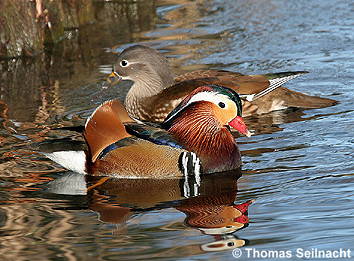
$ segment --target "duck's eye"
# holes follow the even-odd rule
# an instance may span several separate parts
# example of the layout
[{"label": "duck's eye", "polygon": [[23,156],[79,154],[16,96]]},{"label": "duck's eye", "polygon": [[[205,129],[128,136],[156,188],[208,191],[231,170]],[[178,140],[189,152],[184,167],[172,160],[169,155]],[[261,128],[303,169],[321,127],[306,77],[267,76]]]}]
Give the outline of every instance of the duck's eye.
[{"label": "duck's eye", "polygon": [[219,102],[218,105],[220,108],[225,108],[226,107],[225,103],[221,102]]},{"label": "duck's eye", "polygon": [[122,60],[120,63],[121,66],[124,67],[128,66],[129,64],[127,60]]},{"label": "duck's eye", "polygon": [[227,246],[230,247],[234,246],[234,242],[229,242],[228,241]]}]

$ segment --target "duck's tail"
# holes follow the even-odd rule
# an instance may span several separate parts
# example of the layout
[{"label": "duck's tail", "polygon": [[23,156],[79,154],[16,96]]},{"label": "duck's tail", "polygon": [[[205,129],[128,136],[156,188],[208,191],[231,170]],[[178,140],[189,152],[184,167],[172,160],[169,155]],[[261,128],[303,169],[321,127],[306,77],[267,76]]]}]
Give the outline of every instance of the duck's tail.
[{"label": "duck's tail", "polygon": [[31,148],[37,151],[58,164],[67,169],[81,174],[86,174],[86,155],[85,151],[87,147],[84,141],[73,140],[69,138],[65,138],[61,139],[49,140],[38,143],[31,144]]},{"label": "duck's tail", "polygon": [[290,90],[286,88],[283,87],[278,89],[277,95],[281,96],[283,101],[283,105],[287,107],[304,108],[312,109],[332,106],[338,103],[338,101],[332,99],[313,96],[294,91]]},{"label": "duck's tail", "polygon": [[70,170],[77,173],[83,174],[87,174],[86,167],[86,153],[83,151],[54,151],[56,152],[47,153],[43,153],[46,157],[57,163],[66,169]]},{"label": "duck's tail", "polygon": [[48,158],[69,170],[86,175],[88,165],[96,160],[99,154],[108,146],[126,137],[131,136],[126,131],[123,123],[126,122],[132,121],[122,104],[117,100],[112,100],[106,102],[99,106],[87,120],[84,131],[84,135],[87,145],[82,141],[75,141],[68,139],[46,141],[42,143],[33,145],[34,149],[39,151]]}]

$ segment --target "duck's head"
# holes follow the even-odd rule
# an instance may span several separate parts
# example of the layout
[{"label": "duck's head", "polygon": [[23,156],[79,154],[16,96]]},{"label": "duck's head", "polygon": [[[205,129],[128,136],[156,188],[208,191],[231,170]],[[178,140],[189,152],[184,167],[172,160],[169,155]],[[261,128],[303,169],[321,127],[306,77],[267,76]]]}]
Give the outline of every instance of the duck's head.
[{"label": "duck's head", "polygon": [[115,83],[122,80],[126,80],[133,81],[136,85],[140,85],[140,89],[145,87],[150,89],[153,88],[155,92],[158,92],[172,84],[174,77],[170,69],[167,59],[156,50],[146,46],[140,45],[135,45],[125,49],[120,53],[114,66],[113,71],[108,78],[109,83]]},{"label": "duck's head", "polygon": [[[203,122],[216,130],[230,126],[232,127],[242,134],[249,137],[251,134],[248,130],[242,118],[242,104],[239,95],[231,89],[215,85],[206,85],[196,89],[185,98],[167,117],[162,125],[164,128],[169,129],[180,122],[186,124],[186,122]],[[187,118],[187,121],[182,119]]]}]

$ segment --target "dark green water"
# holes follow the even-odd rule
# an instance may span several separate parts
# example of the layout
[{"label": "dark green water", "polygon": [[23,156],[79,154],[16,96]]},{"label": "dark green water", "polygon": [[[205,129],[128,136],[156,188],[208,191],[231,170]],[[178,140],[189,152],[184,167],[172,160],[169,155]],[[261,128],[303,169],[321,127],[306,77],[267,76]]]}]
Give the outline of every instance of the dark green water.
[{"label": "dark green water", "polygon": [[[248,258],[246,249],[291,251],[293,260],[298,249],[309,250],[313,249],[324,250],[353,249],[354,231],[354,134],[353,86],[354,82],[354,4],[346,0],[296,1],[267,0],[219,1],[182,1],[165,0],[98,4],[94,23],[77,30],[67,30],[68,39],[51,50],[33,59],[1,61],[0,106],[0,237],[0,254],[3,260],[103,260],[146,259],[199,260],[203,259],[234,260],[232,250],[239,246],[243,254],[240,260],[251,260],[258,256]],[[29,145],[42,140],[67,137],[80,138],[75,133],[49,130],[60,125],[76,125],[82,123],[98,104],[113,97],[123,98],[128,88],[102,89],[102,81],[114,61],[114,53],[133,43],[145,43],[165,53],[177,73],[200,68],[218,68],[250,74],[285,71],[306,70],[312,72],[285,85],[293,90],[338,100],[339,104],[332,107],[313,110],[281,111],[246,119],[251,129],[257,129],[256,134],[250,138],[242,137],[238,139],[244,162],[241,179],[236,175],[204,177],[199,188],[192,180],[187,184],[179,180],[155,181],[119,180],[107,182],[86,192],[86,187],[97,182],[65,171],[40,154],[34,152]],[[248,200],[255,200],[246,213]]]}]

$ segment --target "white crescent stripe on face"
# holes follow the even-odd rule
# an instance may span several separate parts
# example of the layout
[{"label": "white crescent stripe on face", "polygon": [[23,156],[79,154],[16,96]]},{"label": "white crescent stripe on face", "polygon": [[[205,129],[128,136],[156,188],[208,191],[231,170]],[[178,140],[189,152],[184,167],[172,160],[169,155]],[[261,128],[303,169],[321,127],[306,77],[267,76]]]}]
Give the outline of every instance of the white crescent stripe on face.
[{"label": "white crescent stripe on face", "polygon": [[[121,66],[121,60],[118,64],[120,68],[121,67],[123,69],[124,69],[134,64],[138,64],[142,62],[131,62],[127,60],[123,59],[124,60],[128,62],[128,65],[126,66]],[[125,76],[121,75],[117,72],[114,72],[123,80],[129,80],[133,81],[133,79],[128,75]]]},{"label": "white crescent stripe on face", "polygon": [[230,98],[226,95],[213,92],[199,92],[192,97],[185,106],[187,106],[192,103],[194,102],[203,101],[211,102],[215,104],[216,105],[218,105],[219,102],[223,102],[230,100]]},{"label": "white crescent stripe on face", "polygon": [[213,104],[218,105],[219,102],[223,102],[225,105],[225,107],[223,108],[227,109],[228,103],[229,101],[233,102],[227,95],[221,94],[214,92],[202,91],[204,92],[200,92],[191,97],[191,99],[181,108],[172,115],[169,116],[167,120],[166,118],[167,121],[172,118],[173,118],[184,108],[195,102],[203,101],[210,102],[215,103]]}]

